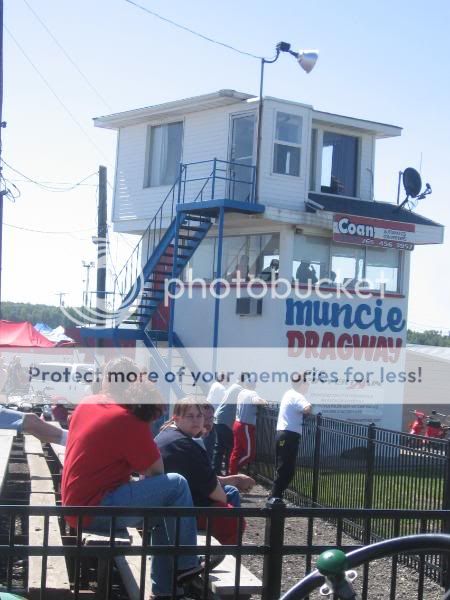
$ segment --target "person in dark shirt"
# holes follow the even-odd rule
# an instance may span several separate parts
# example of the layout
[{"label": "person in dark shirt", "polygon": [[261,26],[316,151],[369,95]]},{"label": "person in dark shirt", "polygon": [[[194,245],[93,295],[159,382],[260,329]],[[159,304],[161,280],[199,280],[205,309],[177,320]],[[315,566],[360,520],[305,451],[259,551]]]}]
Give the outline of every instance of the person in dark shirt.
[{"label": "person in dark shirt", "polygon": [[[156,436],[155,441],[160,451],[165,469],[178,473],[186,478],[192,494],[194,506],[216,506],[234,508],[227,500],[227,496],[212,467],[204,447],[194,440],[202,434],[204,426],[204,419],[203,406],[192,398],[185,398],[174,405],[172,418],[163,426],[160,433]],[[238,526],[238,519],[226,517],[215,517],[212,521],[212,535],[218,539],[222,544],[237,544]],[[198,524],[200,528],[204,528],[205,519],[200,518]]]}]

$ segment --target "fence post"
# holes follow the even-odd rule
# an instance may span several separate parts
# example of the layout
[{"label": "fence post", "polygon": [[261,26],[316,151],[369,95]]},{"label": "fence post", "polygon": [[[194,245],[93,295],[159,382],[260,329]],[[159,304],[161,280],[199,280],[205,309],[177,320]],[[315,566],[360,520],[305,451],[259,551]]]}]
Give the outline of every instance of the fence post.
[{"label": "fence post", "polygon": [[312,506],[317,506],[318,500],[319,474],[320,465],[321,445],[321,434],[322,416],[320,412],[316,417],[316,425],[314,446],[313,465],[312,495],[311,502]]},{"label": "fence post", "polygon": [[373,498],[374,469],[375,461],[375,442],[376,427],[374,423],[372,423],[368,426],[367,441],[367,467],[364,494],[364,508],[372,508]]},{"label": "fence post", "polygon": [[[445,467],[443,491],[442,504],[442,510],[450,510],[450,440],[446,440],[445,451]],[[441,556],[443,561],[442,570],[442,585],[446,591],[450,588],[450,560],[446,553]],[[450,523],[449,519],[444,519],[442,525],[443,533],[450,533]]]},{"label": "fence post", "polygon": [[268,548],[268,553],[264,555],[263,576],[263,585],[262,600],[275,600],[279,598],[281,594],[281,586],[283,555],[282,551],[284,543],[285,513],[286,504],[279,498],[271,498],[266,504],[266,508],[270,509],[269,516],[266,520],[265,535],[265,544]]}]

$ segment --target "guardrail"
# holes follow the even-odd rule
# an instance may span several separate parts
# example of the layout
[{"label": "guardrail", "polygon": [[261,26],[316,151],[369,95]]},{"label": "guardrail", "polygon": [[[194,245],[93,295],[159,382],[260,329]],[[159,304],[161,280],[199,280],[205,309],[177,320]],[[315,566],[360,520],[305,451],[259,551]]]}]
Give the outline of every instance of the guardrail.
[{"label": "guardrail", "polygon": [[[202,554],[208,556],[222,554],[236,556],[236,573],[234,586],[230,597],[239,598],[240,568],[250,558],[258,557],[262,563],[262,600],[275,600],[287,589],[285,584],[289,569],[288,561],[296,560],[295,575],[299,580],[311,571],[313,558],[331,546],[349,552],[359,547],[345,533],[345,523],[360,522],[365,546],[376,539],[373,532],[377,523],[384,522],[388,530],[399,536],[407,525],[413,523],[416,532],[436,532],[441,523],[450,523],[450,511],[383,510],[312,508],[291,508],[280,502],[268,502],[265,508],[222,509],[218,508],[160,508],[142,509],[98,507],[1,506],[1,513],[6,522],[0,537],[0,560],[7,576],[1,583],[5,590],[13,591],[13,567],[16,560],[36,556],[42,558],[42,570],[40,599],[46,598],[47,565],[50,557],[63,556],[68,562],[71,588],[75,599],[83,595],[83,568],[88,560],[95,558],[106,561],[108,586],[104,598],[110,600],[114,558],[121,557],[141,557],[141,582],[147,577],[145,556],[169,555],[175,558],[181,554]],[[431,590],[439,593],[439,587],[430,578],[442,586],[448,583],[447,555],[437,555],[436,560],[430,561],[430,556],[392,557],[390,567],[383,563],[382,569],[385,597],[395,597],[395,590],[401,590],[406,579],[408,585],[407,597],[421,599]],[[200,515],[207,518],[206,540],[203,546],[181,546],[177,534],[175,546],[152,546],[149,537],[155,517],[175,518],[178,533],[181,517]],[[239,519],[239,539],[236,545],[214,546],[211,542],[211,520],[216,516],[230,516],[231,510],[234,517]],[[111,517],[111,526],[107,539],[102,544],[93,546],[83,545],[83,533],[82,518],[89,515]],[[119,533],[116,527],[116,519],[123,516],[142,517],[142,535],[140,544],[122,546],[115,542]],[[23,535],[16,539],[16,523],[36,516],[43,517],[42,544],[30,546]],[[51,516],[58,519],[64,539],[64,546],[50,546],[48,531]],[[261,540],[244,541],[244,519],[260,521]],[[363,600],[370,598],[371,570],[376,565],[365,565],[361,579]],[[402,564],[410,564],[419,575],[402,576],[397,582],[398,570]],[[65,515],[77,515],[79,528],[70,531],[63,520]],[[330,521],[334,523],[333,529],[328,524],[328,538],[324,541],[323,530]],[[205,600],[208,596],[207,584],[198,593]],[[144,599],[144,587],[141,586],[140,599]]]}]

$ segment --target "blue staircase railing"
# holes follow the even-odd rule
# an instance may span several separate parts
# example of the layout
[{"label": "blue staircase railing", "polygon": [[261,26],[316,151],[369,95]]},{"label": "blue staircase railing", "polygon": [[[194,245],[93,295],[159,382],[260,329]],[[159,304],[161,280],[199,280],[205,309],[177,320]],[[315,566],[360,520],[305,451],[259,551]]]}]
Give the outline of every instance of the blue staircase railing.
[{"label": "blue staircase railing", "polygon": [[[254,166],[216,159],[185,164],[180,164],[179,174],[150,223],[126,262],[115,279],[113,296],[114,300],[114,312],[119,315],[124,307],[132,307],[134,302],[143,294],[145,282],[164,254],[176,233],[176,215],[182,206],[197,204],[220,199],[237,201],[252,204],[256,204],[255,193],[256,170]],[[182,250],[193,253],[206,232],[206,224],[198,235],[185,241]],[[120,318],[116,322],[120,322],[124,319]],[[196,229],[191,226],[190,230]]]}]

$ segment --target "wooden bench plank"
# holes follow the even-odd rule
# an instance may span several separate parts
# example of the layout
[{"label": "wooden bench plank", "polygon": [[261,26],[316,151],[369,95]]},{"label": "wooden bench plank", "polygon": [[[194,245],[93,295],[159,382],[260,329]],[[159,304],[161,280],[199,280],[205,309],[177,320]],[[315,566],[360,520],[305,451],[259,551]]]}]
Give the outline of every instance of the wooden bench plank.
[{"label": "wooden bench plank", "polygon": [[44,451],[41,442],[37,438],[27,433],[24,437],[24,450],[27,455],[34,454],[44,456]]},{"label": "wooden bench plank", "polygon": [[[223,561],[209,574],[209,586],[212,592],[220,596],[228,596],[234,594],[235,587],[236,565],[236,558],[228,554]],[[240,583],[239,595],[244,596],[261,593],[262,589],[262,582],[241,563],[239,585]],[[206,535],[200,533],[197,537],[197,544],[200,546],[206,546]],[[211,546],[215,545],[220,546],[220,544],[215,538],[211,538]]]},{"label": "wooden bench plank", "polygon": [[31,454],[26,456],[30,474],[31,493],[42,493],[55,494],[53,480],[44,456],[34,455],[36,454]]},{"label": "wooden bench plank", "polygon": [[[140,596],[141,556],[120,556],[115,558],[115,562],[121,576],[122,581],[127,592],[129,600],[139,600]],[[128,527],[127,531],[131,541],[131,546],[142,546],[142,538],[136,528]],[[149,588],[151,564],[151,556],[146,556],[146,572],[144,588],[144,598],[149,597],[146,593]]]},{"label": "wooden bench plank", "polygon": [[[52,477],[44,456],[37,454],[27,454],[27,461],[30,473],[31,487],[30,506],[55,506],[56,500]],[[70,585],[65,558],[61,556],[48,556],[47,561],[47,571],[45,592],[47,600],[65,600],[73,598]],[[39,599],[41,594],[42,557],[30,556],[28,580],[29,596],[31,600]],[[45,517],[41,516],[29,516],[29,546],[43,547]],[[49,528],[48,545],[63,547],[58,518],[52,515],[49,519]]]},{"label": "wooden bench plank", "polygon": [[[69,581],[65,559],[63,556],[49,556],[47,560],[47,573],[45,589],[46,598],[50,600],[67,600],[73,598]],[[30,600],[38,600],[40,597],[42,566],[42,557],[35,556],[29,556],[28,587]],[[44,535],[44,517],[40,516],[31,516],[29,519],[29,542],[30,546],[42,547]],[[49,522],[49,529],[48,544],[54,546],[63,546],[57,517],[50,517]],[[38,506],[55,504],[55,496],[50,494],[30,494],[30,505]]]},{"label": "wooden bench plank", "polygon": [[54,453],[55,457],[59,462],[62,468],[64,466],[65,450],[65,446],[58,444],[53,443],[52,445],[51,443],[51,447]]}]

